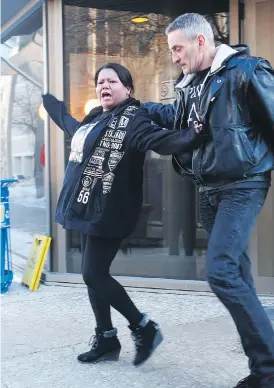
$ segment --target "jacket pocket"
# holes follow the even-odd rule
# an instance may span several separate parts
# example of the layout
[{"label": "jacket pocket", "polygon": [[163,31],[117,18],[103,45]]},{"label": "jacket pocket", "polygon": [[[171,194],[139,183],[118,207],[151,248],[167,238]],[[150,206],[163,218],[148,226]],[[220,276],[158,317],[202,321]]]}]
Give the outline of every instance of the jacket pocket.
[{"label": "jacket pocket", "polygon": [[240,179],[246,176],[244,175],[259,163],[259,157],[255,154],[256,144],[256,139],[252,139],[253,133],[251,125],[240,124],[226,127],[218,127],[212,128],[212,133],[213,137],[212,142],[208,143],[204,152],[202,166],[202,174],[214,176],[223,179]]},{"label": "jacket pocket", "polygon": [[252,145],[252,144],[248,138],[247,134],[243,131],[238,131],[239,137],[239,143],[242,145],[243,151],[245,154],[246,159],[249,160],[250,163],[255,166],[257,162],[254,151]]},{"label": "jacket pocket", "polygon": [[85,212],[84,221],[92,222],[96,222],[100,221],[104,209],[105,195],[103,195],[101,182],[96,185],[91,194],[91,197]]}]

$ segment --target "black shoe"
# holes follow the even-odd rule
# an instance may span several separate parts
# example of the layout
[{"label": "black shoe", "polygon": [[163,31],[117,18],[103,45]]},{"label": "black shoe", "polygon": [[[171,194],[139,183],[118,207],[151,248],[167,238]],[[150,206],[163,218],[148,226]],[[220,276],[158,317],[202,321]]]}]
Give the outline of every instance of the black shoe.
[{"label": "black shoe", "polygon": [[234,388],[259,388],[259,383],[258,379],[254,376],[251,375],[245,378],[240,381],[239,382]]},{"label": "black shoe", "polygon": [[158,326],[154,321],[148,320],[145,314],[142,322],[137,326],[128,326],[132,331],[132,336],[135,343],[136,349],[136,355],[134,360],[133,365],[137,366],[142,364],[148,359],[163,340],[163,337],[160,330]]},{"label": "black shoe", "polygon": [[92,341],[90,342],[91,350],[85,353],[81,354],[77,357],[78,361],[82,363],[97,363],[101,361],[118,361],[121,349],[121,345],[117,337],[117,330],[115,329],[108,331],[102,331],[97,328],[95,328],[96,334],[92,337]]},{"label": "black shoe", "polygon": [[259,378],[253,375],[250,375],[239,382],[234,388],[274,388],[274,376],[270,376],[262,378]]}]

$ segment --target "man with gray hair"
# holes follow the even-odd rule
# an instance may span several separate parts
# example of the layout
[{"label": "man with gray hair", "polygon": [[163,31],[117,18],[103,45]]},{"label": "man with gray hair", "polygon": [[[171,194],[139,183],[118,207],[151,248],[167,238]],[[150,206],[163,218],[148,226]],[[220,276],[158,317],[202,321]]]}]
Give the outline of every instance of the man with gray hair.
[{"label": "man with gray hair", "polygon": [[191,13],[180,16],[169,25],[166,32],[173,63],[177,63],[183,72],[175,84],[178,96],[173,106],[154,103],[147,103],[143,105],[149,112],[153,120],[163,127],[179,129],[199,125],[207,126],[210,135],[203,145],[191,154],[173,155],[173,164],[176,171],[181,175],[189,178],[197,184],[199,191],[200,212],[201,220],[209,238],[206,260],[206,269],[207,279],[212,289],[231,314],[240,336],[245,353],[249,359],[250,375],[239,382],[236,388],[274,388],[274,334],[272,326],[256,294],[251,273],[250,262],[247,252],[248,242],[257,217],[265,201],[270,184],[271,174],[274,164],[274,70],[265,59],[250,56],[248,46],[242,45],[233,47],[223,44],[216,47],[211,26],[202,15]]}]

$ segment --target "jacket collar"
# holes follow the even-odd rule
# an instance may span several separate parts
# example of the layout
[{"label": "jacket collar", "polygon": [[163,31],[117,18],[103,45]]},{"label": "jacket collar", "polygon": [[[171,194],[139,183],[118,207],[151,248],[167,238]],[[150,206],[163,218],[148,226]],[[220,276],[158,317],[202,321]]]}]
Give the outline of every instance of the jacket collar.
[{"label": "jacket collar", "polygon": [[[221,45],[217,47],[217,51],[208,74],[216,73],[221,68],[226,65],[229,59],[234,56],[240,54],[249,54],[249,48],[245,45],[229,46],[225,44],[221,44]],[[176,82],[175,89],[182,89],[189,85],[193,78],[195,77],[196,73],[189,74],[184,77],[182,72],[181,74]]]},{"label": "jacket collar", "polygon": [[[131,97],[130,97],[125,100],[121,102],[118,106],[111,110],[113,116],[114,115],[118,115],[128,106],[133,104],[134,105],[140,106],[140,101],[137,100]],[[81,125],[86,124],[90,122],[97,116],[103,112],[103,110],[101,106],[98,106],[91,110],[88,114],[84,119],[81,124]]]}]

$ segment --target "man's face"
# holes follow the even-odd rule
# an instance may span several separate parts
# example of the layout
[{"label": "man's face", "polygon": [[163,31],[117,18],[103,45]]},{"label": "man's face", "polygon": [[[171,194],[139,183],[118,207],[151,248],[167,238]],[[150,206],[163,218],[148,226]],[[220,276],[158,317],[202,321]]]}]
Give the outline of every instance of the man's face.
[{"label": "man's face", "polygon": [[177,63],[181,68],[184,74],[185,75],[193,73],[197,73],[200,69],[202,63],[203,57],[204,37],[200,35],[194,40],[190,40],[187,38],[182,30],[176,30],[168,33],[168,45],[172,55],[172,59],[173,63]]}]

